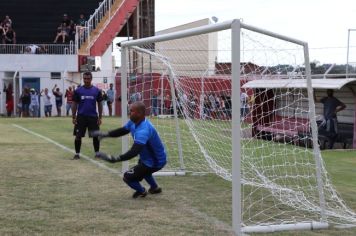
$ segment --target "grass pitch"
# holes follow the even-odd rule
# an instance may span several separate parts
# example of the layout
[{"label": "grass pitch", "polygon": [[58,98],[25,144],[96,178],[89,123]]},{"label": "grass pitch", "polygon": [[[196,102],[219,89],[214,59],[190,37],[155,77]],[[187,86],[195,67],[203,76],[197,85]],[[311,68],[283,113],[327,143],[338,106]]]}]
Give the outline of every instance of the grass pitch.
[{"label": "grass pitch", "polygon": [[[0,148],[1,152],[0,159],[0,235],[232,235],[231,226],[231,183],[213,175],[195,176],[158,177],[157,179],[163,190],[162,195],[150,195],[143,199],[132,200],[131,196],[132,192],[122,181],[120,176],[84,159],[77,161],[70,160],[73,154],[68,149],[74,149],[72,132],[73,128],[70,118],[30,119],[13,119],[1,118],[0,123]],[[323,155],[330,175],[336,188],[351,209],[356,210],[356,151],[324,151]],[[274,235],[356,235],[356,229],[332,229],[319,231],[285,232]],[[118,152],[120,144],[119,140],[109,140],[102,143],[102,149],[114,153]],[[107,130],[119,127],[121,123],[118,118],[104,118],[102,130]],[[90,138],[83,138],[82,153],[90,157],[94,156]],[[64,149],[44,139],[27,132],[13,125],[14,124],[29,130],[68,148]],[[111,169],[119,169],[121,164],[104,164]]]}]

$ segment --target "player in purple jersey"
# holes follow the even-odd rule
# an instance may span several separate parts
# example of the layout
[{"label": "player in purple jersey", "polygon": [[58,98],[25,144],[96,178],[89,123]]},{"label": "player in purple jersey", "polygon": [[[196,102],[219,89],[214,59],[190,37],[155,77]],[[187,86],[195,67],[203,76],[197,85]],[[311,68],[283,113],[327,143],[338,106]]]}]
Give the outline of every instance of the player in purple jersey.
[{"label": "player in purple jersey", "polygon": [[[100,90],[96,87],[92,85],[92,72],[84,72],[83,75],[84,85],[77,88],[74,92],[72,105],[72,109],[74,129],[73,135],[75,136],[75,149],[76,153],[73,158],[75,160],[80,158],[80,152],[82,140],[82,136],[84,138],[87,128],[89,133],[89,137],[91,137],[91,131],[98,130],[101,124],[102,112],[102,94]],[[100,143],[98,137],[93,137],[93,144],[96,157],[97,156],[100,148]]]},{"label": "player in purple jersey", "polygon": [[114,162],[125,161],[139,155],[139,163],[124,173],[123,180],[128,186],[135,190],[135,192],[132,197],[135,198],[140,197],[144,197],[148,194],[146,190],[140,183],[144,178],[150,186],[148,192],[152,194],[162,193],[162,189],[157,184],[152,174],[158,171],[164,167],[167,161],[167,157],[165,149],[161,140],[155,128],[148,119],[145,118],[145,114],[146,108],[144,103],[139,101],[130,105],[130,119],[125,126],[108,132],[106,133],[98,131],[94,131],[92,135],[94,137],[98,137],[101,139],[107,137],[119,137],[131,133],[134,140],[134,142],[130,150],[124,154],[116,156],[110,155],[100,152],[97,157],[109,162]]}]

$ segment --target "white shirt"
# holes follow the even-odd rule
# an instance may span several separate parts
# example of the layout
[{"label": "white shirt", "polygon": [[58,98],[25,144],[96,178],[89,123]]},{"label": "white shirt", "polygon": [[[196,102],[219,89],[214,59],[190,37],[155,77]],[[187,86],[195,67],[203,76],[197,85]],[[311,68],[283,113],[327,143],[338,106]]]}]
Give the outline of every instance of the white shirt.
[{"label": "white shirt", "polygon": [[51,100],[52,95],[49,93],[46,95],[45,93],[43,96],[43,101],[45,106],[52,105]]},{"label": "white shirt", "polygon": [[248,108],[248,95],[246,93],[242,92],[240,95],[240,100],[241,108]]},{"label": "white shirt", "polygon": [[26,47],[31,50],[28,51],[28,53],[33,54],[35,54],[37,49],[41,48],[40,47],[36,45],[30,45]]},{"label": "white shirt", "polygon": [[32,94],[32,92],[30,96],[31,96],[31,101],[30,105],[35,106],[39,106],[39,99],[37,98],[39,98],[38,94],[34,93],[36,94]]}]

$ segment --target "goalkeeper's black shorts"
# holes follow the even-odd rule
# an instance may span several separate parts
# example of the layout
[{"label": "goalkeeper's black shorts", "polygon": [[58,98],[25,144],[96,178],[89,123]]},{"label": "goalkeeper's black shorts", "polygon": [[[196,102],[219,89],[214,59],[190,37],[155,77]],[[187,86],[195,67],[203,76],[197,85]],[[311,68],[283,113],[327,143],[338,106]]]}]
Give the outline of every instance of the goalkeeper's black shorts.
[{"label": "goalkeeper's black shorts", "polygon": [[124,180],[127,181],[131,182],[134,181],[142,181],[146,176],[150,176],[151,175],[155,172],[159,171],[162,168],[152,168],[147,166],[140,162],[138,164],[133,167],[129,170],[124,173]]},{"label": "goalkeeper's black shorts", "polygon": [[87,128],[89,132],[89,137],[91,137],[91,131],[99,130],[98,119],[98,117],[84,116],[78,116],[77,119],[77,123],[74,128],[73,135],[76,136],[84,137],[86,133]]}]

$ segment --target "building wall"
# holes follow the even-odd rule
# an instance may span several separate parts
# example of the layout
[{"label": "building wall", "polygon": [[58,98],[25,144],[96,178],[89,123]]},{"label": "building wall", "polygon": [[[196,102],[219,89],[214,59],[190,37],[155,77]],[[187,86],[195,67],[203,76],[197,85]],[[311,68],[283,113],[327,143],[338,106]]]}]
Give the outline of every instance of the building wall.
[{"label": "building wall", "polygon": [[[212,34],[207,34],[173,40],[155,43],[154,48],[155,48],[155,52],[169,59],[169,61],[178,76],[191,76],[195,77],[205,75],[214,74],[215,62],[217,55],[217,33],[210,33]],[[148,57],[147,55],[142,56],[136,56],[132,54],[131,57],[134,60],[133,65],[137,65],[139,73],[150,73],[152,68],[152,73],[165,73],[167,66],[157,60]],[[209,19],[204,19],[197,21],[175,27],[157,32],[156,35],[161,35],[178,31],[191,29],[202,26],[208,25],[211,23]]]},{"label": "building wall", "polygon": [[[0,54],[0,90],[2,93],[0,94],[0,114],[6,114],[5,95],[3,92],[4,85],[11,83],[14,85],[13,94],[15,106],[16,105],[23,89],[22,84],[23,78],[39,78],[40,82],[40,90],[47,88],[51,91],[55,84],[58,86],[63,93],[70,86],[76,86],[83,83],[81,78],[81,74],[78,70],[78,55],[57,55],[35,54]],[[113,68],[112,54],[111,56],[112,47],[109,47],[102,57],[100,57],[101,65],[100,71],[93,72],[93,84],[106,91],[109,87],[109,84],[114,82],[114,76],[115,72]],[[51,78],[51,72],[56,72],[60,73],[60,79],[55,79]],[[53,98],[53,114],[56,115],[55,103]],[[65,99],[62,109],[62,115],[65,115]],[[41,116],[43,116],[43,104],[41,100]]]},{"label": "building wall", "polygon": [[57,55],[35,54],[0,54],[0,71],[41,71],[58,72],[63,71],[74,72],[78,71],[78,55]]}]

